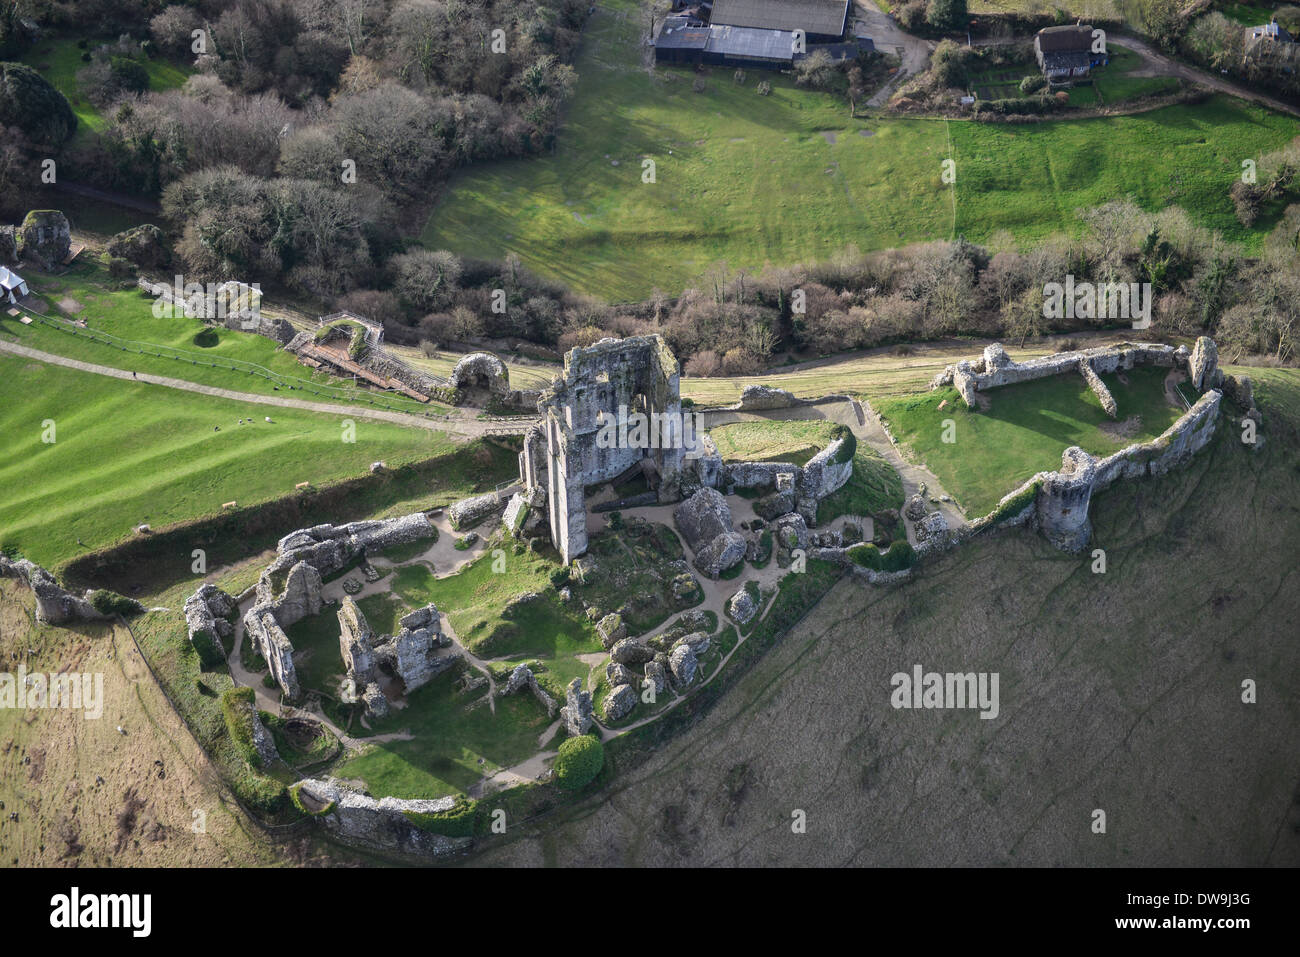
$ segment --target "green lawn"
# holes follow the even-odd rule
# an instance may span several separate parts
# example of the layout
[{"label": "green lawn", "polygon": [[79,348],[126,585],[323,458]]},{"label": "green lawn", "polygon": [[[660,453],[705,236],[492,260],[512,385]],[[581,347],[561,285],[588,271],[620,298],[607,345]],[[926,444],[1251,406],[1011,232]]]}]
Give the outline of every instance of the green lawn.
[{"label": "green lawn", "polygon": [[[78,119],[78,133],[88,130],[98,132],[104,128],[106,121],[99,111],[82,93],[76,79],[77,72],[88,65],[81,57],[84,51],[77,47],[77,38],[68,38],[50,42],[41,42],[23,57],[21,61],[39,70],[45,79],[67,98]],[[192,71],[159,57],[142,61],[149,75],[151,91],[159,92],[183,86]],[[93,49],[103,41],[92,39],[89,46]]]},{"label": "green lawn", "polygon": [[[82,330],[69,323],[33,323],[27,326],[0,310],[0,335],[32,348],[111,367],[160,375],[242,392],[269,394],[292,392],[295,398],[318,401],[356,402],[420,414],[445,412],[448,408],[435,402],[422,403],[394,393],[357,387],[351,381],[308,369],[270,338],[252,333],[205,325],[201,320],[183,317],[158,318],[153,315],[154,299],[135,287],[122,289],[100,263],[85,255],[64,273],[56,277],[25,269],[24,274],[33,293],[44,302],[32,308],[53,319],[81,319],[88,325]],[[106,342],[91,338],[95,332],[114,338]],[[249,372],[245,362],[261,368],[261,374]]]},{"label": "green lawn", "polygon": [[[294,494],[295,484],[308,480],[317,486],[367,472],[369,463],[382,459],[392,467],[451,451],[455,446],[444,434],[365,419],[355,419],[356,442],[342,442],[342,417],[262,406],[100,376],[0,354],[0,435],[5,436],[6,454],[0,461],[0,546],[17,548],[34,561],[49,565],[127,537],[138,524],[162,525],[219,513],[223,503],[234,500],[242,506]],[[42,442],[45,420],[54,421],[54,444]]]},{"label": "green lawn", "polygon": [[[1138,54],[1128,49],[1113,45],[1109,49],[1109,64],[1092,72],[1094,96],[1098,96],[1102,104],[1112,106],[1125,100],[1173,92],[1179,88],[1179,81],[1173,77],[1137,77],[1128,75],[1133,71],[1141,68],[1145,63]],[[1070,102],[1076,103],[1073,90]]]},{"label": "green lawn", "polygon": [[415,739],[375,743],[369,750],[331,769],[331,773],[347,779],[362,778],[373,795],[406,798],[429,798],[466,792],[481,776],[522,761],[539,751],[538,738],[551,721],[538,701],[528,692],[496,699],[494,712],[481,700],[487,689],[464,693],[456,685],[465,666],[451,668],[409,696],[407,707],[392,712],[386,720],[371,723],[375,732],[410,731]]},{"label": "green lawn", "polygon": [[[1227,191],[1242,158],[1278,148],[1300,132],[1300,122],[1227,98],[1133,116],[1016,125],[917,119],[849,119],[847,106],[833,96],[796,88],[783,76],[763,75],[773,85],[770,97],[756,95],[757,70],[738,86],[729,70],[713,69],[704,93],[693,93],[691,71],[662,67],[650,74],[640,65],[639,28],[630,0],[614,0],[593,14],[577,64],[580,79],[553,155],[484,166],[456,177],[422,233],[421,242],[476,257],[498,258],[512,252],[535,271],[612,302],[646,297],[654,287],[675,294],[720,261],[735,269],[821,260],[850,244],[870,250],[954,235],[953,197],[940,178],[940,160],[957,158],[955,231],[978,241],[1006,228],[1024,243],[1081,229],[1075,210],[1130,195],[1148,210],[1181,204],[1199,221],[1253,247],[1272,223],[1248,232],[1236,222]],[[642,159],[656,161],[656,183],[642,183]]]},{"label": "green lawn", "polygon": [[340,645],[341,628],[337,616],[337,606],[324,606],[321,613],[302,619],[285,630],[294,650],[293,660],[302,689],[321,691],[333,697],[337,697],[341,680],[345,674]]},{"label": "green lawn", "polygon": [[843,487],[818,503],[818,522],[825,525],[841,515],[868,516],[890,509],[901,510],[905,503],[901,479],[894,467],[873,449],[859,443],[855,456],[853,474]]},{"label": "green lawn", "polygon": [[1244,26],[1257,26],[1270,22],[1276,7],[1272,5],[1260,5],[1240,3],[1221,3],[1215,3],[1215,7],[1227,18]]},{"label": "green lawn", "polygon": [[[549,659],[602,650],[592,626],[581,614],[581,609],[559,602],[547,576],[560,566],[536,553],[516,553],[508,546],[502,549],[500,571],[493,569],[498,562],[491,551],[454,575],[436,579],[425,565],[404,566],[395,573],[393,591],[414,608],[432,601],[445,612],[458,637],[474,653],[484,659],[526,657]],[[521,606],[506,618],[502,611],[512,598],[527,591],[541,593],[541,599]]]},{"label": "green lawn", "polygon": [[[874,403],[900,442],[908,444],[973,518],[986,514],[1000,499],[1038,471],[1059,469],[1063,450],[1075,444],[1096,455],[1107,455],[1130,444],[1154,439],[1180,417],[1181,410],[1166,403],[1163,386],[1166,369],[1138,368],[1125,373],[1130,383],[1124,386],[1114,374],[1102,377],[1117,402],[1119,423],[1137,416],[1136,428],[1126,436],[1109,435],[1100,428],[1110,422],[1080,375],[1064,375],[985,391],[991,405],[987,411],[968,411],[955,390],[942,389],[910,397],[880,400]],[[943,421],[955,421],[955,442],[943,443]],[[945,399],[948,405],[941,411],[937,407]]]},{"label": "green lawn", "polygon": [[999,230],[1010,230],[1023,245],[1055,233],[1078,233],[1080,226],[1076,211],[1128,196],[1150,211],[1181,205],[1197,221],[1253,248],[1273,222],[1253,231],[1243,229],[1234,217],[1227,191],[1243,157],[1257,156],[1286,143],[1300,132],[1299,122],[1229,98],[1217,97],[1199,105],[1170,107],[1136,115],[1015,125],[969,123],[952,125],[957,157],[958,231],[978,241]]},{"label": "green lawn", "polygon": [[[657,69],[652,77],[641,66],[640,27],[633,0],[615,0],[600,7],[590,20],[576,67],[581,78],[553,156],[494,164],[456,178],[421,237],[424,244],[487,258],[516,252],[530,268],[612,301],[641,298],[654,286],[674,292],[722,259],[734,267],[825,258],[851,241],[865,247],[890,246],[951,232],[952,208],[948,188],[940,182],[940,161],[948,154],[942,121],[873,122],[849,119],[847,103],[829,95],[798,89],[785,76],[749,70],[744,86],[733,82],[731,70],[712,70],[705,93],[692,93],[692,73],[684,68]],[[656,183],[642,183],[642,158],[656,161]],[[755,92],[759,79],[772,83],[770,97]]]}]

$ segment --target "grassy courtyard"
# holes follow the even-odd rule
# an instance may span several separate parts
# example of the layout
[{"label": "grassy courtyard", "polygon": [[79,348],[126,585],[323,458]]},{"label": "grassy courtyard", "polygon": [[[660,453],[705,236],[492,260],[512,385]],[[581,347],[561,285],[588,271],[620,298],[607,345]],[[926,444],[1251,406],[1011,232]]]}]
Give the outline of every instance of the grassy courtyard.
[{"label": "grassy courtyard", "polygon": [[223,502],[237,501],[241,507],[293,494],[296,483],[308,481],[318,486],[366,472],[371,461],[383,460],[391,467],[449,452],[456,447],[444,434],[365,419],[355,419],[356,442],[342,442],[342,417],[257,405],[100,376],[8,355],[0,355],[0,433],[6,437],[6,455],[0,463],[0,480],[7,491],[0,501],[0,547],[14,548],[38,563],[53,564],[130,536],[136,524],[162,525],[220,513]]},{"label": "grassy courtyard", "polygon": [[[922,460],[973,518],[989,512],[1003,496],[1037,472],[1059,468],[1063,450],[1075,444],[1096,455],[1107,455],[1131,444],[1153,439],[1176,421],[1182,411],[1166,402],[1163,386],[1166,369],[1140,368],[1126,372],[1127,385],[1115,375],[1102,376],[1118,405],[1118,422],[1110,421],[1080,375],[1062,375],[982,392],[989,402],[988,410],[968,411],[955,389],[942,389],[910,397],[879,400],[875,405],[898,439]],[[944,422],[950,419],[955,423],[955,442],[943,442]]]},{"label": "grassy courtyard", "polygon": [[346,779],[363,779],[373,794],[406,798],[428,798],[465,792],[485,775],[524,760],[538,751],[538,739],[551,722],[542,706],[527,692],[496,699],[493,711],[483,700],[486,688],[466,692],[459,684],[468,666],[454,666],[408,697],[408,706],[373,724],[376,733],[411,732],[412,739],[375,742],[364,751],[331,769],[331,773]]},{"label": "grassy courtyard", "polygon": [[[491,551],[454,575],[438,579],[423,565],[404,566],[395,573],[393,591],[414,608],[432,601],[445,612],[458,638],[475,654],[486,659],[524,657],[555,659],[601,649],[592,626],[579,611],[559,602],[548,576],[560,566],[542,555],[505,546],[496,555]],[[505,607],[518,595],[537,592],[542,597],[509,610]]]},{"label": "grassy courtyard", "polygon": [[[1129,196],[1149,210],[1180,204],[1197,221],[1253,248],[1273,223],[1246,230],[1236,222],[1226,188],[1242,159],[1278,148],[1300,132],[1299,122],[1228,97],[1131,116],[1012,125],[920,119],[849,118],[847,104],[772,74],[770,96],[757,95],[755,70],[739,85],[728,70],[712,70],[698,94],[688,69],[643,67],[640,25],[631,0],[614,0],[593,14],[577,64],[580,79],[553,156],[492,164],[455,178],[420,238],[428,246],[491,259],[513,252],[533,270],[610,301],[641,299],[655,288],[676,293],[721,261],[734,269],[822,260],[850,244],[871,250],[961,234],[978,242],[1005,228],[1024,244],[1081,229],[1076,210]],[[956,200],[940,179],[940,161],[951,156],[957,160]],[[654,183],[643,182],[643,159],[655,161]]]}]

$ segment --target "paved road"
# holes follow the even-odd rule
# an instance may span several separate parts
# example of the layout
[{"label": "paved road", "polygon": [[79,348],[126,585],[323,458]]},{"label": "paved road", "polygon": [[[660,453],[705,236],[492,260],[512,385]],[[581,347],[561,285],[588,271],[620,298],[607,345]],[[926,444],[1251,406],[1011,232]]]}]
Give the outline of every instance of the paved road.
[{"label": "paved road", "polygon": [[500,423],[471,418],[478,410],[454,414],[452,419],[427,419],[411,414],[366,408],[344,404],[315,402],[279,396],[247,393],[198,384],[185,380],[119,369],[73,359],[9,342],[0,341],[0,351],[86,372],[256,404],[297,409],[321,413],[380,420],[422,429],[448,433],[473,439],[506,428]]}]

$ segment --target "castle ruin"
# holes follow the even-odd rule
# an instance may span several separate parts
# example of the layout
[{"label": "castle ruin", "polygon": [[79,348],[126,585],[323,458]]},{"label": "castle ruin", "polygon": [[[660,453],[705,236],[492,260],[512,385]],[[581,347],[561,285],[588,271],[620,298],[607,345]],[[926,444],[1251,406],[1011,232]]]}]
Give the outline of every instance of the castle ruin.
[{"label": "castle ruin", "polygon": [[537,404],[543,422],[528,431],[520,458],[520,476],[527,490],[544,488],[552,542],[566,563],[588,549],[585,487],[641,470],[660,503],[676,502],[681,496],[686,449],[682,441],[665,443],[670,447],[644,447],[639,444],[599,442],[597,437],[609,416],[639,413],[669,429],[681,421],[678,362],[659,335],[605,340],[586,348],[575,348],[566,354],[563,376],[557,376]]}]

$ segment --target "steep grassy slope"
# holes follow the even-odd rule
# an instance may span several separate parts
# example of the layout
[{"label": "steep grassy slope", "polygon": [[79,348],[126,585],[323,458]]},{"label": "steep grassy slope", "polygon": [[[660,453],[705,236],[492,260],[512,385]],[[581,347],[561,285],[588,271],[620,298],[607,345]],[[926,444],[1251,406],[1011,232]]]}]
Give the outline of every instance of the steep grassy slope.
[{"label": "steep grassy slope", "polygon": [[219,513],[224,502],[237,501],[242,506],[294,494],[294,485],[305,481],[317,486],[366,473],[370,463],[381,459],[391,467],[444,453],[455,447],[443,434],[360,418],[354,419],[355,441],[345,441],[344,417],[241,403],[162,387],[129,382],[0,354],[0,435],[4,435],[7,453],[0,462],[0,546],[16,549],[38,563],[54,564],[129,536],[138,524],[162,525]]}]

